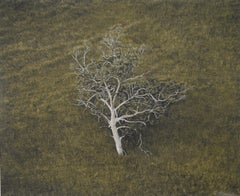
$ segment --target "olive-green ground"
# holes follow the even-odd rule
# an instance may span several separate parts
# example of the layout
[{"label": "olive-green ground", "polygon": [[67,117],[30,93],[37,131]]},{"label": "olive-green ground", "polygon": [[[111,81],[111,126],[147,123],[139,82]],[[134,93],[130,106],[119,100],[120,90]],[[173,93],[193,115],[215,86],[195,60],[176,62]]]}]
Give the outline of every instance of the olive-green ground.
[{"label": "olive-green ground", "polygon": [[[43,0],[38,2],[31,0],[1,0],[0,5],[0,101],[0,132],[2,191],[4,195],[171,195],[212,195],[216,192],[223,192],[240,194],[240,2],[236,0],[158,0],[128,1],[120,0],[110,1],[98,0],[73,2],[73,0]],[[170,79],[187,84],[190,89],[185,101],[173,106],[165,117],[161,118],[157,125],[144,129],[144,146],[154,154],[148,157],[132,145],[127,147],[128,156],[119,157],[115,151],[113,141],[108,130],[97,123],[97,119],[82,108],[76,107],[76,79],[71,69],[73,61],[71,57],[73,49],[87,41],[96,46],[108,30],[115,25],[125,28],[124,40],[135,45],[146,44],[146,50],[138,71],[150,70],[153,78]]]}]

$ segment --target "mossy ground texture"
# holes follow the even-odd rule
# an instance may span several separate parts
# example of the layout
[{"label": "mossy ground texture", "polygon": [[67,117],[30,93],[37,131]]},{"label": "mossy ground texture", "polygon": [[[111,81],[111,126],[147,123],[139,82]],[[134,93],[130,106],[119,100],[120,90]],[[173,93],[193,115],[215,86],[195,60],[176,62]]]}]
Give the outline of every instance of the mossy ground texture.
[{"label": "mossy ground texture", "polygon": [[[0,1],[0,107],[1,113],[0,120],[2,191],[4,195],[172,195],[212,195],[216,192],[223,192],[240,194],[240,24],[240,2],[236,0],[218,0],[214,1],[202,0],[160,0],[130,1],[118,0],[113,1],[95,0],[90,1],[56,0],[35,1],[19,0]],[[138,46],[142,44],[146,46],[145,54],[140,63],[138,71],[151,71],[151,77],[162,80],[169,79],[187,84],[189,90],[186,100],[172,107],[167,114],[155,125],[143,130],[144,146],[154,154],[147,157],[135,147],[130,145],[127,148],[128,156],[118,157],[109,131],[84,109],[76,106],[77,93],[76,88],[76,79],[71,68],[73,62],[72,55],[73,48],[87,42],[95,46],[111,28],[116,25],[125,29],[124,41]]]}]

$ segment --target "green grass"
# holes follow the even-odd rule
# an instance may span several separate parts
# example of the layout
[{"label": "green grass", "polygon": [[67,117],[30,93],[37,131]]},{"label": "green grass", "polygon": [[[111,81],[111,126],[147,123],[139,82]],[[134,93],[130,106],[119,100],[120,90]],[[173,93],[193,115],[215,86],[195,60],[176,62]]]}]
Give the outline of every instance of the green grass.
[{"label": "green grass", "polygon": [[[214,1],[202,0],[191,0],[123,1],[81,1],[77,4],[73,1],[45,1],[41,2],[20,0],[16,1],[11,0],[0,3],[0,42],[1,46],[0,61],[1,66],[0,75],[0,122],[2,189],[4,195],[178,195],[212,195],[216,192],[224,192],[240,194],[240,104],[240,32],[240,3],[236,0],[218,0]],[[109,131],[97,123],[96,119],[83,109],[76,106],[76,80],[71,69],[73,48],[87,41],[96,46],[113,25],[121,25],[125,30],[124,41],[135,45],[146,44],[146,50],[138,71],[152,70],[151,76],[160,79],[170,79],[187,84],[190,89],[186,100],[170,109],[167,115],[161,119],[158,124],[144,129],[144,146],[152,152],[153,156],[146,156],[133,146],[127,147],[128,157],[118,157]]]}]

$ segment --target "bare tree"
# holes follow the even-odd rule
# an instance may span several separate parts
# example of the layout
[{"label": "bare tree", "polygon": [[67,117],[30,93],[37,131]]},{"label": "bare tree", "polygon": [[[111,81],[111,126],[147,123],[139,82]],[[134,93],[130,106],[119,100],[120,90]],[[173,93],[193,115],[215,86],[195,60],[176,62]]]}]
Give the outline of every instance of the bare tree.
[{"label": "bare tree", "polygon": [[84,106],[90,110],[92,114],[96,115],[99,119],[103,119],[111,131],[115,144],[118,155],[124,155],[125,153],[122,142],[128,138],[128,136],[134,133],[139,133],[138,138],[138,145],[142,151],[142,138],[139,131],[139,127],[148,125],[153,119],[157,119],[166,112],[170,105],[179,101],[185,98],[186,90],[184,85],[168,81],[146,80],[146,73],[137,75],[134,70],[138,63],[139,58],[142,56],[144,48],[142,47],[136,48],[124,47],[119,40],[121,33],[117,30],[111,32],[102,40],[102,54],[95,60],[89,60],[90,49],[87,45],[82,49],[75,50],[73,57],[76,63],[75,69],[74,69],[78,79],[78,106]]}]

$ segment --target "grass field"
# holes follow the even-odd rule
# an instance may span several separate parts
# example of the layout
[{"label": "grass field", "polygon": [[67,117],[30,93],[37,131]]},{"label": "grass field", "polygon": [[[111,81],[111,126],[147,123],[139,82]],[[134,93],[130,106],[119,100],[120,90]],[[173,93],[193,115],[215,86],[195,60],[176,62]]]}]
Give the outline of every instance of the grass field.
[{"label": "grass field", "polygon": [[[67,0],[44,0],[40,1],[26,0],[1,0],[0,5],[0,126],[2,189],[3,195],[213,195],[217,192],[240,194],[240,2],[236,0],[128,0],[114,0],[110,1],[98,0],[81,1]],[[118,158],[109,130],[98,124],[97,120],[82,108],[76,106],[77,93],[76,88],[76,79],[71,69],[74,62],[71,56],[74,47],[80,46],[87,41],[96,47],[112,26],[120,26],[125,29],[124,41],[138,46],[145,43],[146,49],[138,71],[151,70],[151,77],[161,79],[169,79],[185,83],[190,88],[186,100],[171,108],[167,114],[155,125],[144,129],[144,146],[154,154],[147,157],[134,146],[127,146],[128,156]]]}]

